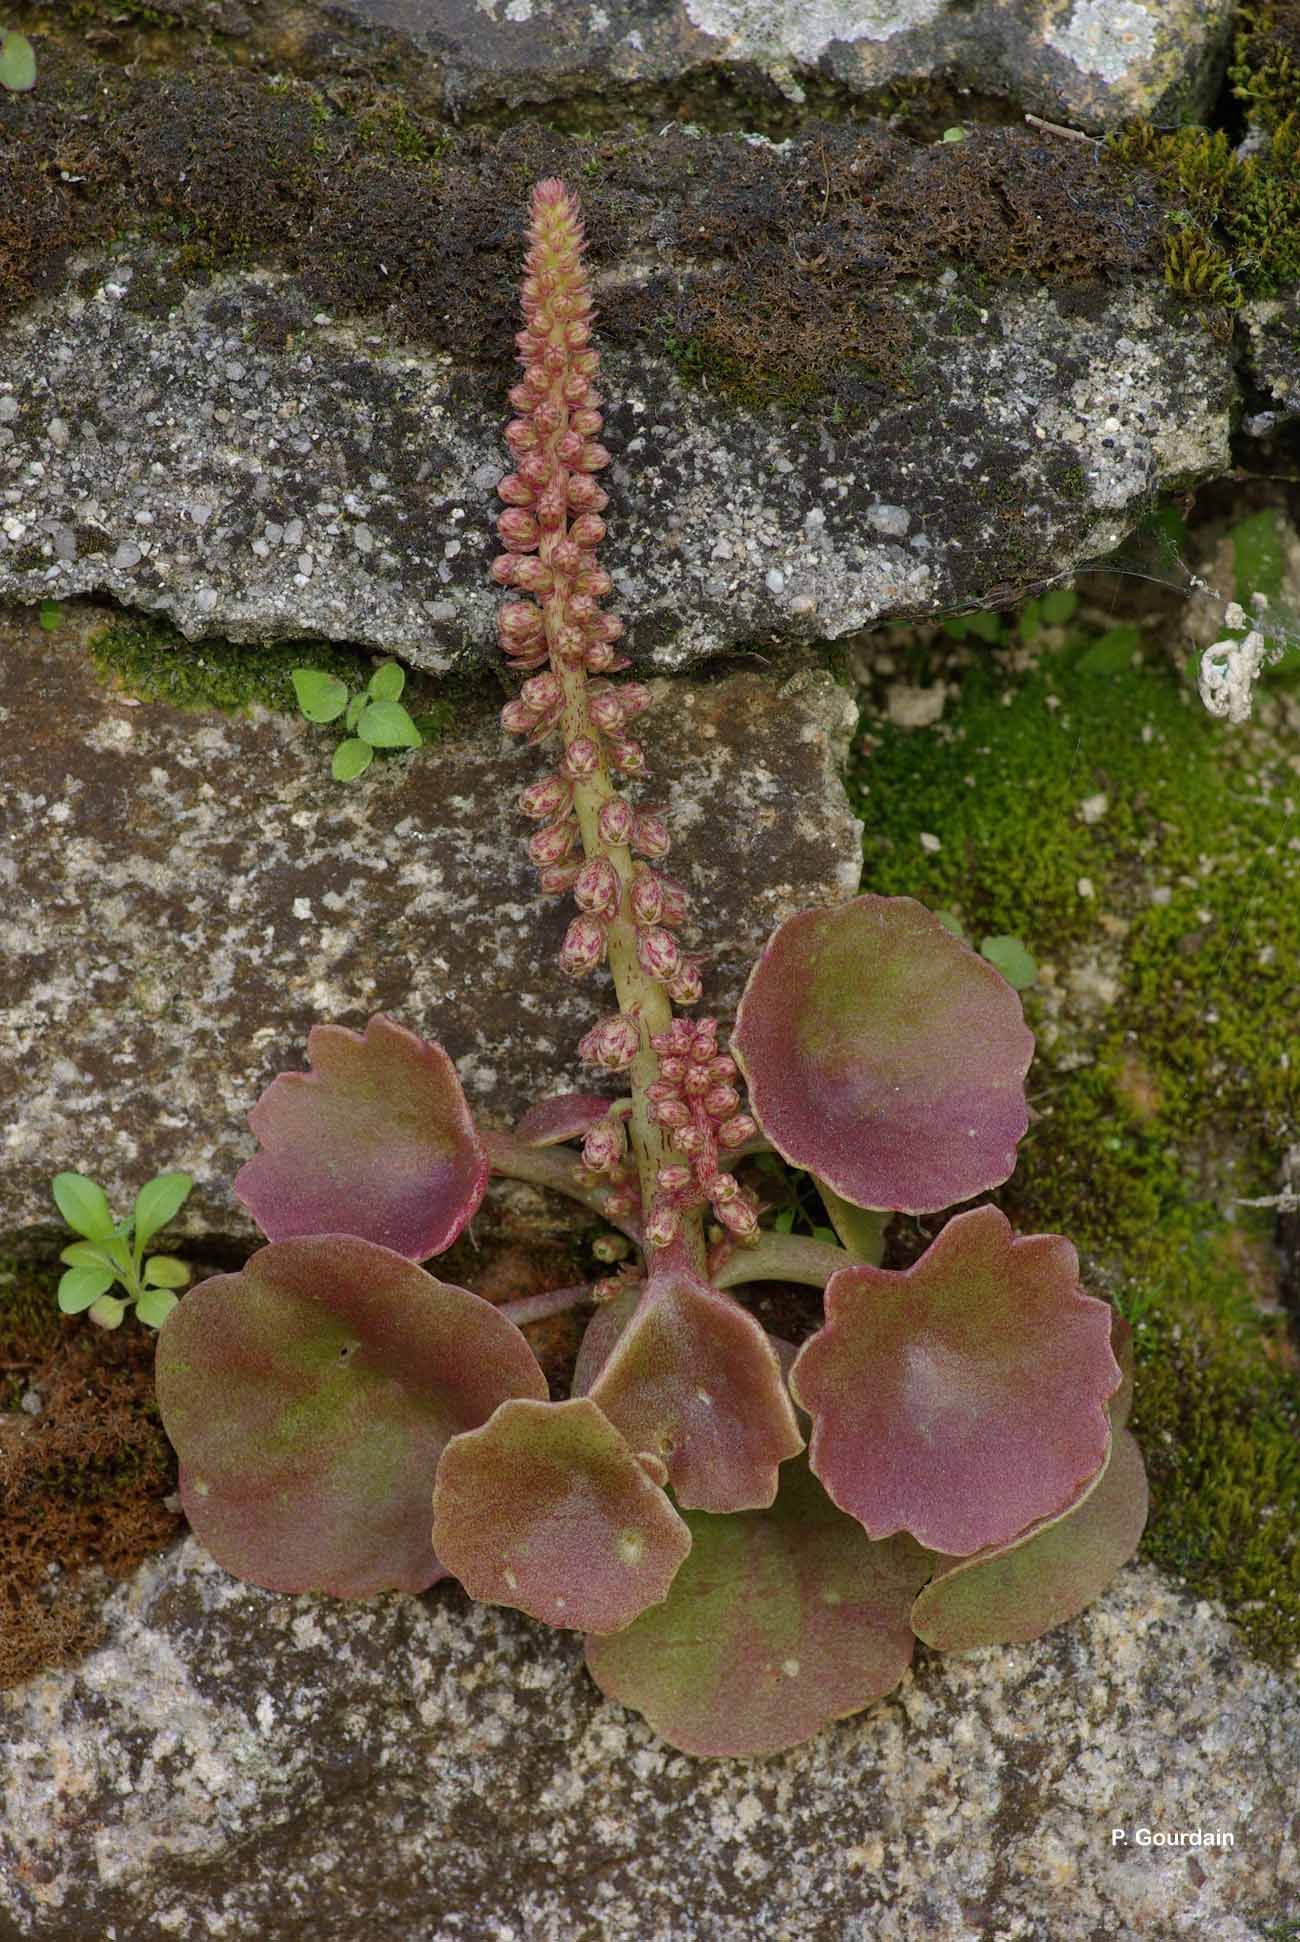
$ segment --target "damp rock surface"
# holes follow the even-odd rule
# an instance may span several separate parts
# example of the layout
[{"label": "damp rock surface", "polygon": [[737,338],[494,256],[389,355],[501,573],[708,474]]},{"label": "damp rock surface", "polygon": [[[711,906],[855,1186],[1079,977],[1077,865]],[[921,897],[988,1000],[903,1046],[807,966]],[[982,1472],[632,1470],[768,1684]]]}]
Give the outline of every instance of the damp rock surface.
[{"label": "damp rock surface", "polygon": [[[577,986],[558,971],[557,950],[572,909],[538,895],[517,795],[545,768],[542,755],[503,735],[491,710],[409,757],[378,760],[357,784],[335,784],[328,769],[334,734],[264,709],[240,717],[142,703],[101,685],[67,625],[55,638],[13,617],[0,631],[6,734],[22,726],[24,757],[0,808],[0,1034],[4,1130],[0,1233],[51,1220],[48,1178],[63,1167],[93,1173],[122,1206],[153,1171],[185,1166],[200,1182],[188,1212],[201,1232],[248,1232],[228,1193],[236,1168],[254,1150],[244,1117],[271,1076],[303,1065],[308,1028],[327,1019],[359,1027],[378,1010],[447,1045],[474,1109],[495,1125],[509,1124],[532,1098],[586,1084],[575,1044],[609,1000],[604,972]],[[753,670],[709,684],[663,682],[642,730],[652,776],[671,777],[672,870],[709,916],[682,936],[707,953],[706,1003],[727,1016],[770,929],[794,910],[854,895],[861,865],[860,826],[848,810],[838,770],[856,708],[827,675],[808,670],[783,683]]]},{"label": "damp rock surface", "polygon": [[[382,649],[436,673],[494,659],[496,592],[487,579],[502,460],[502,380],[430,350],[394,348],[380,331],[312,309],[301,288],[279,271],[233,273],[186,292],[161,318],[133,306],[131,286],[152,264],[98,258],[72,286],[25,309],[0,330],[0,596],[26,602],[94,593],[173,620],[189,639],[318,636]],[[1152,282],[1130,284],[1083,305],[1044,285],[992,291],[977,305],[953,281],[896,301],[899,328],[912,336],[905,383],[854,424],[739,406],[684,386],[671,363],[644,351],[605,350],[610,535],[601,551],[638,666],[673,673],[745,644],[833,639],[884,618],[1002,601],[1114,549],[1160,490],[1225,471],[1235,386],[1230,350]],[[274,309],[278,342],[258,341],[267,312]],[[648,279],[632,261],[605,279]]]},{"label": "damp rock surface", "polygon": [[632,1713],[602,1700],[582,1669],[579,1644],[503,1609],[468,1606],[456,1587],[353,1604],[267,1593],[232,1581],[189,1538],[111,1594],[108,1644],[79,1665],[0,1696],[0,1725],[9,1754],[0,1781],[0,1919],[6,1934],[56,1942],[154,1942],[175,1935],[345,1942],[376,1933],[422,1942],[706,1942],[847,1942],[866,1933],[894,1942],[1014,1935],[1049,1942],[1087,1942],[1099,1935],[1249,1942],[1300,1898],[1300,1836],[1293,1782],[1300,1751],[1300,1685],[1237,1657],[1229,1629],[1211,1606],[1182,1597],[1147,1567],[1128,1568],[1092,1610],[1039,1642],[943,1658],[922,1653],[893,1696],[789,1753],[759,1761],[698,1761],[673,1754]]}]

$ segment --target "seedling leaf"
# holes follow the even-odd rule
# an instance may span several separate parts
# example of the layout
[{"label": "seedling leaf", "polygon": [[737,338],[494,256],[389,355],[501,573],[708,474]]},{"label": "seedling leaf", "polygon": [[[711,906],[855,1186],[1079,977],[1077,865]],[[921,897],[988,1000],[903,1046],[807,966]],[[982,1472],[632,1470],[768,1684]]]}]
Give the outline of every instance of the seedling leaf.
[{"label": "seedling leaf", "polygon": [[104,1190],[87,1177],[75,1172],[60,1172],[52,1181],[53,1198],[67,1224],[89,1240],[106,1242],[112,1239],[116,1231],[111,1211]]},{"label": "seedling leaf", "polygon": [[142,1247],[176,1215],[193,1189],[193,1177],[184,1172],[171,1172],[157,1176],[142,1187],[137,1195],[134,1210],[134,1233],[137,1246]]},{"label": "seedling leaf", "polygon": [[374,750],[368,742],[353,738],[342,741],[335,749],[331,765],[331,772],[334,780],[344,782],[355,779],[367,769],[373,759]]},{"label": "seedling leaf", "polygon": [[116,1276],[110,1268],[85,1265],[72,1267],[60,1279],[57,1294],[58,1306],[63,1313],[72,1314],[83,1312],[90,1307],[113,1286]]},{"label": "seedling leaf", "polygon": [[348,689],[344,683],[328,673],[309,669],[294,669],[291,676],[301,712],[309,720],[318,724],[327,724],[337,719],[348,706]]},{"label": "seedling leaf", "polygon": [[376,748],[408,747],[413,748],[421,746],[423,739],[406,709],[396,700],[371,701],[363,711],[357,724],[357,734],[367,743]]},{"label": "seedling leaf", "polygon": [[405,669],[398,663],[394,661],[384,664],[373,673],[368,684],[368,694],[370,699],[377,702],[384,701],[396,702],[404,690],[406,678]]}]

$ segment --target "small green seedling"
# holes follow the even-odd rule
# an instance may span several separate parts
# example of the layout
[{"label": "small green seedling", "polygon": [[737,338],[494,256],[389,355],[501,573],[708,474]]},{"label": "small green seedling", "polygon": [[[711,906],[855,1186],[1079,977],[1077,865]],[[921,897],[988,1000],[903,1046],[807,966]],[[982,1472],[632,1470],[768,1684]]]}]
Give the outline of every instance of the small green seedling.
[{"label": "small green seedling", "polygon": [[348,737],[337,746],[331,765],[335,781],[350,781],[360,776],[370,764],[376,749],[421,747],[424,737],[399,699],[405,686],[405,670],[396,662],[386,662],[377,669],[364,690],[354,694],[336,677],[315,669],[293,669],[292,678],[302,714],[310,722],[325,725],[343,718]]},{"label": "small green seedling", "polygon": [[57,631],[62,617],[60,604],[56,600],[48,599],[40,603],[38,611],[38,621],[42,630],[48,632]]},{"label": "small green seedling", "polygon": [[[1038,974],[1037,962],[1020,940],[1010,935],[986,936],[978,946],[980,955],[996,969],[1013,989],[1019,992],[1026,989],[1036,981]],[[941,910],[934,913],[944,928],[961,941],[970,944],[960,920],[953,912]]]},{"label": "small green seedling", "polygon": [[[139,1321],[158,1329],[178,1303],[175,1290],[186,1286],[190,1271],[176,1256],[161,1254],[145,1257],[147,1243],[175,1217],[193,1189],[193,1178],[185,1172],[162,1173],[143,1185],[130,1215],[116,1222],[103,1189],[85,1175],[70,1171],[54,1176],[51,1194],[66,1222],[82,1239],[65,1248],[59,1257],[68,1269],[59,1282],[58,1303],[65,1315],[86,1312],[97,1325],[110,1329],[120,1326],[128,1307],[134,1304]],[[118,1283],[122,1293],[110,1292]]]},{"label": "small green seedling", "polygon": [[34,51],[27,37],[13,30],[2,30],[0,34],[0,87],[12,92],[28,91],[34,88],[36,79],[36,64]]}]

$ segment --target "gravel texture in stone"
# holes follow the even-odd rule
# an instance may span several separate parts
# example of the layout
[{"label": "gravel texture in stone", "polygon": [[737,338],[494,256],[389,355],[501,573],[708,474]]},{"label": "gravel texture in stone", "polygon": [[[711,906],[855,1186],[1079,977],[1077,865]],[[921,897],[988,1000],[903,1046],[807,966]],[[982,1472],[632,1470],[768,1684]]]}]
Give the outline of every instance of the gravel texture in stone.
[{"label": "gravel texture in stone", "polygon": [[[326,1019],[357,1026],[379,1010],[444,1043],[457,1063],[472,1107],[497,1125],[511,1122],[532,1098],[586,1084],[575,1043],[611,1000],[605,972],[577,986],[558,971],[556,952],[573,905],[538,895],[517,795],[545,769],[545,755],[503,735],[492,716],[408,757],[378,760],[357,784],[335,784],[328,773],[334,734],[264,710],[242,718],[145,705],[104,689],[79,651],[16,621],[0,630],[0,700],[7,736],[22,735],[24,752],[0,807],[0,1081],[4,1123],[0,1234],[51,1218],[47,1181],[60,1167],[92,1172],[123,1205],[153,1170],[183,1166],[197,1175],[193,1231],[249,1232],[228,1197],[232,1174],[253,1149],[244,1115],[274,1073],[303,1066],[308,1027]],[[706,915],[681,933],[708,953],[705,1003],[726,1017],[768,932],[791,911],[852,896],[861,870],[860,827],[849,812],[837,771],[856,707],[828,676],[808,671],[783,684],[751,671],[710,684],[662,683],[642,727],[652,773],[644,799],[668,802],[677,845],[667,863]]]},{"label": "gravel texture in stone", "polygon": [[[157,319],[128,303],[133,263],[106,259],[0,331],[0,597],[29,601],[95,592],[172,618],[189,638],[261,639],[309,634],[383,648],[433,672],[492,656],[497,595],[485,578],[503,459],[501,381],[440,355],[389,351],[375,334],[308,314],[286,280],[268,271],[221,277]],[[909,301],[916,338],[907,389],[852,429],[785,414],[751,413],[682,387],[664,360],[612,352],[605,357],[611,531],[602,551],[638,662],[671,672],[759,638],[832,639],[884,617],[1002,600],[1114,548],[1160,489],[1225,471],[1235,389],[1230,351],[1154,284],[1131,284],[1082,307],[1043,287],[1001,292],[980,308],[945,282]],[[255,342],[257,319],[273,294],[279,316],[302,311],[302,328],[278,349]],[[642,278],[649,268],[631,261],[604,279]]]},{"label": "gravel texture in stone", "polygon": [[[601,1699],[581,1668],[579,1645],[502,1609],[468,1606],[456,1587],[353,1604],[265,1593],[230,1580],[189,1538],[110,1596],[110,1643],[76,1667],[0,1696],[7,1759],[0,1780],[0,1921],[6,1934],[55,1942],[159,1942],[167,1936],[353,1942],[365,1935],[438,1942],[878,1942],[1093,1942],[1097,1936],[1255,1942],[1263,1924],[1300,1910],[1300,1685],[1239,1658],[1229,1629],[1209,1605],[1178,1596],[1150,1568],[1128,1568],[1090,1612],[1032,1645],[919,1659],[893,1696],[789,1753],[760,1761],[702,1762],[673,1754],[632,1714]],[[1194,1830],[1232,1836],[1233,1847],[1144,1844]]]},{"label": "gravel texture in stone", "polygon": [[[1103,129],[1142,113],[1157,119],[1206,114],[1212,105],[1221,75],[1232,9],[1230,0],[939,0],[602,0],[576,5],[569,0],[342,0],[328,12],[336,33],[360,48],[376,34],[413,85],[419,83],[446,112],[473,114],[488,106],[536,104],[617,88],[695,90],[703,100],[728,77],[742,76],[750,94],[800,106],[815,86],[863,97],[901,80],[939,78],[983,95],[1012,95],[1026,107],[1082,127]],[[329,56],[304,35],[301,14],[287,20],[275,5],[253,27],[258,40],[314,67]]]}]

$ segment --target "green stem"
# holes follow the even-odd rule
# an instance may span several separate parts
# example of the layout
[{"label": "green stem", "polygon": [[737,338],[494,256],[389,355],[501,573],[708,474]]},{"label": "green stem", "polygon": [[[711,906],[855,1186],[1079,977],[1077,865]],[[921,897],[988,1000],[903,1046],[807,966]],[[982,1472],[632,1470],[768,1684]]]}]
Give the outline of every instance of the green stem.
[{"label": "green stem", "polygon": [[831,1276],[840,1269],[855,1265],[856,1257],[846,1250],[796,1235],[787,1235],[764,1230],[753,1245],[735,1248],[714,1271],[712,1278],[718,1288],[727,1288],[749,1282],[773,1280],[793,1282],[803,1285],[824,1287]]},{"label": "green stem", "polygon": [[858,1261],[877,1267],[883,1261],[886,1229],[893,1218],[893,1213],[860,1208],[844,1199],[815,1174],[814,1179],[832,1225],[842,1244]]},{"label": "green stem", "polygon": [[580,1182],[576,1177],[578,1163],[572,1151],[566,1148],[538,1148],[525,1145],[506,1132],[486,1131],[482,1134],[492,1170],[501,1175],[561,1193],[589,1208],[640,1246],[642,1242],[640,1223],[633,1215],[611,1213],[607,1205],[613,1189],[606,1185],[594,1186]]}]

